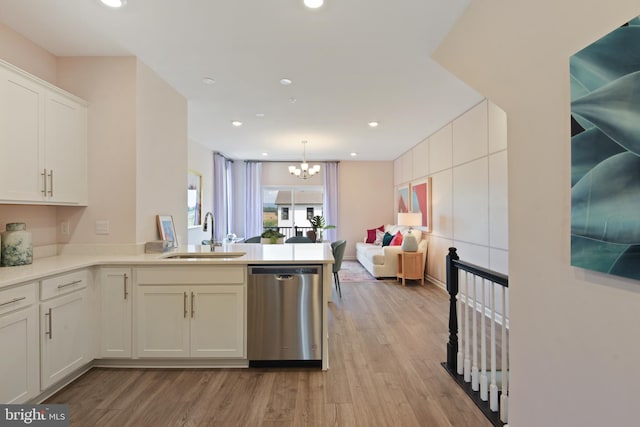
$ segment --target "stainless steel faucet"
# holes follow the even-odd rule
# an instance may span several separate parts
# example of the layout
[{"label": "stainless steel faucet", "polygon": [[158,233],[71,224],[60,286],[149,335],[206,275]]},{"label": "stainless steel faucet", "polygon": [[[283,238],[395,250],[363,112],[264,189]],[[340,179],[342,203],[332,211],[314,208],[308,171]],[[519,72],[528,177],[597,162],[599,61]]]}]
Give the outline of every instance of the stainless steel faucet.
[{"label": "stainless steel faucet", "polygon": [[211,237],[209,243],[212,251],[213,249],[214,251],[215,246],[221,246],[221,244],[215,242],[214,234],[215,230],[214,223],[214,217],[212,213],[213,212],[207,212],[205,215],[203,222],[203,231],[205,232],[208,230],[207,227],[208,222],[207,221],[210,216],[211,220]]}]

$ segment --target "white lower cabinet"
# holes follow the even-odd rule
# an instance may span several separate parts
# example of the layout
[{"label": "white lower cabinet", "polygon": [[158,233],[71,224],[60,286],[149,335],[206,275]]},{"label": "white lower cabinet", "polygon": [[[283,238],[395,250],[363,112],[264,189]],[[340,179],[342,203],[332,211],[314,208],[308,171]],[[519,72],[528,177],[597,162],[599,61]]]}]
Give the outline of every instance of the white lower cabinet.
[{"label": "white lower cabinet", "polygon": [[245,290],[245,267],[193,267],[189,268],[167,267],[166,268],[138,269],[135,302],[136,357],[205,358],[246,358],[245,331],[245,307],[246,303]]},{"label": "white lower cabinet", "polygon": [[237,285],[208,285],[190,287],[182,286],[139,286],[136,297],[137,313],[137,357],[192,357],[215,358],[240,358],[245,356],[244,333],[244,287]]},{"label": "white lower cabinet", "polygon": [[41,389],[43,390],[52,385],[88,362],[89,345],[88,336],[88,319],[86,289],[86,272],[82,271],[41,281],[41,297],[57,293],[62,294],[40,303],[40,311]]},{"label": "white lower cabinet", "polygon": [[132,293],[131,268],[101,268],[100,273],[100,345],[100,355],[104,358],[128,358],[132,356]]},{"label": "white lower cabinet", "polygon": [[28,284],[0,292],[0,404],[17,404],[24,403],[39,393],[39,360],[38,337],[38,310],[36,294],[36,283]]}]

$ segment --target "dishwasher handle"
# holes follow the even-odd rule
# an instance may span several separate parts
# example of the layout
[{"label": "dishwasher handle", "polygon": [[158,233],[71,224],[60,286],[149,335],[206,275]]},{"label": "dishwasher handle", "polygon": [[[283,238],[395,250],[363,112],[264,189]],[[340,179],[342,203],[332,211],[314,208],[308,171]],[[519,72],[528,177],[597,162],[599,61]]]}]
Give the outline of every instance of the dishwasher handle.
[{"label": "dishwasher handle", "polygon": [[281,276],[304,275],[316,275],[321,273],[321,267],[317,266],[250,266],[248,272],[249,275],[274,275],[279,277]]}]

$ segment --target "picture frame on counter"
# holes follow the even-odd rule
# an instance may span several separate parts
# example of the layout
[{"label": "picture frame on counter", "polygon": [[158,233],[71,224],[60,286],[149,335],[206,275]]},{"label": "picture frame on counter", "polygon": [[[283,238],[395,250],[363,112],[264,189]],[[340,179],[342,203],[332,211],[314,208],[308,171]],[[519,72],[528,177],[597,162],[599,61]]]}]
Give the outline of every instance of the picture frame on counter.
[{"label": "picture frame on counter", "polygon": [[177,247],[178,245],[178,241],[175,229],[173,217],[172,215],[157,215],[157,224],[160,237],[160,240],[164,240],[172,242],[172,246]]}]

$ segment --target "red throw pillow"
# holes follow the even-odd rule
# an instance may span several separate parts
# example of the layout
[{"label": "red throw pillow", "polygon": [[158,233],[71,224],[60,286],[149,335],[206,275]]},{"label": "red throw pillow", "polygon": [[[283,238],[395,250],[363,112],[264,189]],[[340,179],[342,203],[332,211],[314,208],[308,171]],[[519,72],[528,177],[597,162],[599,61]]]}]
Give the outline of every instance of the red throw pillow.
[{"label": "red throw pillow", "polygon": [[393,238],[390,243],[389,246],[398,246],[402,245],[403,237],[402,233],[399,231],[398,231]]},{"label": "red throw pillow", "polygon": [[384,225],[381,226],[377,228],[367,230],[367,234],[366,243],[374,243],[376,239],[376,230],[384,231]]}]

